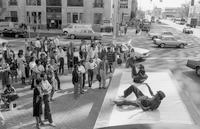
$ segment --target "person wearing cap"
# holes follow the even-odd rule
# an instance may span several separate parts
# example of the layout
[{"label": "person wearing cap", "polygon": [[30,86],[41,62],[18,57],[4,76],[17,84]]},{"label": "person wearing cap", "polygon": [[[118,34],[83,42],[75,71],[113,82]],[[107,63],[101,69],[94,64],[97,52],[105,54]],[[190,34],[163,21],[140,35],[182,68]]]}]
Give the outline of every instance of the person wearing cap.
[{"label": "person wearing cap", "polygon": [[[144,95],[140,89],[133,85],[132,85],[124,91],[124,92],[123,96],[120,96],[121,100],[116,100],[112,101],[118,106],[130,105],[134,106],[139,107],[144,111],[148,111],[151,110],[151,111],[155,110],[160,106],[161,102],[166,96],[164,92],[162,91],[157,91],[157,92],[155,95],[149,85],[146,82],[145,84],[147,87],[152,97],[147,97],[149,96]],[[132,93],[134,93],[137,99],[135,100],[125,100],[125,98],[129,96]]]}]

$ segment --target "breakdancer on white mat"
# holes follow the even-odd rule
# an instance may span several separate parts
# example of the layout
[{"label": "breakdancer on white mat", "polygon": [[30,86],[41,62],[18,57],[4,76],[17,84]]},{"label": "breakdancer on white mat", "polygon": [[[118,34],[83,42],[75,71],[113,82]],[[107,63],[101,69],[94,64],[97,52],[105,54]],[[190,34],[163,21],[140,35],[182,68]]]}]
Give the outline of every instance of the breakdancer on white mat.
[{"label": "breakdancer on white mat", "polygon": [[[139,107],[144,111],[152,110],[152,111],[157,109],[161,103],[161,102],[165,97],[165,93],[162,91],[158,91],[154,96],[154,94],[151,89],[149,85],[147,83],[143,83],[146,84],[150,93],[152,97],[145,96],[142,92],[142,91],[137,88],[136,86],[132,85],[124,91],[124,95],[119,97],[123,98],[119,100],[113,100],[114,104],[118,105],[116,106],[130,105],[134,106]],[[137,98],[136,100],[126,100],[124,99],[132,93],[134,93]]]}]

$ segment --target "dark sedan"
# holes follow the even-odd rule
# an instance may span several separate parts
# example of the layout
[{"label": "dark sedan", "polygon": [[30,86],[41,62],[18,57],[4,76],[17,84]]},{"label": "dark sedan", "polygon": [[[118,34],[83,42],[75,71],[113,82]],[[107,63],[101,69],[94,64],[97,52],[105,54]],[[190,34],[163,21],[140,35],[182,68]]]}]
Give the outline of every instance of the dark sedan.
[{"label": "dark sedan", "polygon": [[186,66],[190,68],[195,70],[196,71],[196,75],[199,76],[200,76],[200,61],[190,60],[189,61],[188,59],[187,64]]},{"label": "dark sedan", "polygon": [[27,31],[26,31],[22,29],[10,28],[12,29],[4,29],[2,33],[2,36],[9,37],[13,37],[17,38],[22,37],[23,38],[27,37],[28,34]]}]

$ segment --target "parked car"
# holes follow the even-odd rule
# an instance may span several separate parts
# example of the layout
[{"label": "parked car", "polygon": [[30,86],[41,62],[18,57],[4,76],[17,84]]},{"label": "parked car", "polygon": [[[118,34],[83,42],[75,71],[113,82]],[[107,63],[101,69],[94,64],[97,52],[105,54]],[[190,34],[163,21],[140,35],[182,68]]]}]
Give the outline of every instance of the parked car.
[{"label": "parked car", "polygon": [[80,29],[91,29],[92,31],[92,25],[90,24],[68,24],[67,26],[63,28],[63,33],[66,34],[70,33],[74,33],[74,31],[76,31]]},{"label": "parked car", "polygon": [[98,40],[102,38],[102,35],[99,33],[92,31],[94,30],[88,29],[79,29],[79,30],[69,33],[68,32],[68,37],[72,39],[87,39]]},{"label": "parked car", "polygon": [[200,61],[190,60],[188,60],[186,66],[190,68],[195,70],[196,71],[196,75],[199,76],[200,76]]},{"label": "parked car", "polygon": [[22,37],[24,38],[27,37],[28,34],[27,31],[23,30],[24,29],[12,28],[7,28],[9,29],[4,29],[1,34],[1,36],[9,37],[13,37],[17,38]]},{"label": "parked car", "polygon": [[155,44],[160,47],[162,48],[167,47],[176,47],[183,48],[188,44],[186,42],[181,40],[177,40],[174,36],[163,36],[159,39],[154,39],[154,44]]},{"label": "parked car", "polygon": [[150,33],[148,34],[151,39],[154,40],[156,38],[161,38],[163,36],[168,35],[172,36],[173,34],[174,33],[167,31],[165,31],[159,34],[160,33]]},{"label": "parked car", "polygon": [[187,26],[185,28],[184,26],[183,33],[192,34],[193,34],[193,31],[191,27]]}]

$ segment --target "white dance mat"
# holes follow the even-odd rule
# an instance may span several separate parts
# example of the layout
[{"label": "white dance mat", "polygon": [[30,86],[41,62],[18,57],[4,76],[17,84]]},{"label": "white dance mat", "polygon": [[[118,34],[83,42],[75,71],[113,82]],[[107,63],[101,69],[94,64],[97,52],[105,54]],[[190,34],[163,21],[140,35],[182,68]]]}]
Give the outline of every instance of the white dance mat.
[{"label": "white dance mat", "polygon": [[[132,124],[143,124],[147,123],[148,124],[167,123],[194,124],[194,123],[189,114],[179,94],[179,90],[176,83],[171,77],[169,72],[157,72],[147,73],[149,77],[147,81],[146,81],[150,86],[155,94],[157,90],[162,90],[166,94],[166,98],[162,101],[160,107],[157,109],[159,110],[143,112],[142,109],[131,106],[128,106],[118,107],[110,103],[109,100],[114,98],[118,98],[118,96],[123,95],[123,91],[127,88],[132,84],[132,80],[130,74],[130,72],[128,71],[123,70],[123,74],[119,72],[114,74],[121,74],[121,76],[117,78],[114,77],[113,80],[115,82],[112,82],[109,88],[107,94],[114,94],[114,96],[112,95],[106,95],[100,112],[95,125],[94,128],[98,128],[112,126]],[[137,85],[140,90],[146,95],[150,96],[150,95],[146,86],[144,85]],[[133,94],[126,99],[135,100],[136,98],[134,94]],[[112,83],[113,83],[117,82],[114,79],[116,79],[120,82],[116,87],[116,84],[113,87]],[[109,97],[114,97],[112,98],[107,98]],[[114,89],[113,93],[112,89]]]}]

